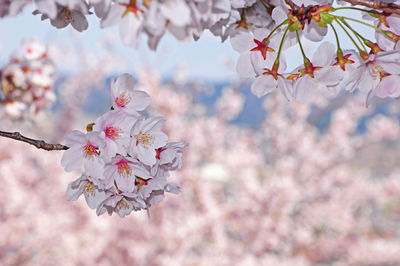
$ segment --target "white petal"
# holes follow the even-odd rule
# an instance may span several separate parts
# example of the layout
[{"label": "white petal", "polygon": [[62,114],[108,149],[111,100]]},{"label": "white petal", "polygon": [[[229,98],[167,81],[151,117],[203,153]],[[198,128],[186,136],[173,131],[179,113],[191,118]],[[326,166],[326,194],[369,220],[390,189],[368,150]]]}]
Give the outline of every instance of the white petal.
[{"label": "white petal", "polygon": [[118,24],[121,20],[124,13],[126,9],[122,6],[118,4],[114,4],[110,9],[110,10],[106,16],[106,17],[102,19],[101,24],[101,26],[102,28],[112,26]]},{"label": "white petal", "polygon": [[382,80],[379,84],[376,89],[376,96],[383,98],[388,97],[390,97],[395,98],[400,96],[400,76],[398,75],[392,75],[382,79]]},{"label": "white petal", "polygon": [[74,10],[71,13],[72,17],[71,26],[72,24],[73,28],[80,32],[81,32],[87,29],[88,27],[88,22],[86,18],[81,12]]},{"label": "white petal", "polygon": [[104,161],[98,156],[95,155],[91,158],[85,158],[83,161],[84,168],[87,175],[100,179],[104,179],[103,173],[104,171]]},{"label": "white petal", "polygon": [[80,146],[74,146],[65,151],[63,155],[61,160],[61,164],[67,172],[79,169],[82,166],[83,162],[82,151]]},{"label": "white petal", "polygon": [[76,145],[83,144],[86,142],[85,134],[83,132],[76,130],[72,130],[65,138],[65,142],[67,146],[72,146]]},{"label": "white petal", "polygon": [[56,5],[54,1],[42,0],[35,0],[35,3],[40,13],[45,14],[51,18],[52,19],[54,19],[57,15],[57,10]]},{"label": "white petal", "polygon": [[136,111],[142,111],[146,109],[150,104],[151,103],[151,99],[149,95],[146,92],[142,91],[135,90],[132,94],[132,99],[128,107],[133,109]]},{"label": "white petal", "polygon": [[137,44],[138,38],[138,34],[142,24],[142,20],[138,19],[135,15],[130,12],[124,16],[119,26],[121,38],[124,44],[127,45],[133,46]]},{"label": "white petal", "polygon": [[314,95],[318,88],[318,84],[315,79],[310,77],[311,76],[306,75],[306,76],[300,78],[295,82],[294,89],[295,95],[295,99],[300,102],[306,102],[310,100],[313,95]]},{"label": "white petal", "polygon": [[241,54],[237,62],[236,69],[237,72],[240,77],[248,78],[249,77],[254,77],[255,75],[254,69],[253,68],[252,63],[250,59],[250,54],[248,53],[244,54]]},{"label": "white petal", "polygon": [[313,19],[310,23],[311,24],[306,24],[305,28],[303,32],[304,36],[305,37],[309,40],[315,42],[319,42],[326,36],[327,32],[327,27],[323,27],[319,26],[318,25]]},{"label": "white petal", "polygon": [[169,183],[165,186],[164,190],[167,192],[175,194],[179,194],[180,192],[180,188],[177,184],[173,183]]},{"label": "white petal", "polygon": [[261,75],[255,79],[251,86],[251,90],[253,94],[260,98],[268,93],[269,93],[274,89],[276,88],[277,84],[277,82],[272,76],[268,75]]},{"label": "white petal", "polygon": [[319,70],[314,71],[315,78],[319,81],[318,82],[323,84],[327,86],[332,86],[336,85],[343,79],[344,73],[339,67],[335,66],[330,66],[332,67],[327,66]]},{"label": "white petal", "polygon": [[67,200],[70,201],[75,201],[79,198],[82,193],[79,186],[76,188],[74,188],[72,187],[72,183],[70,183],[67,188],[66,194],[67,196]]},{"label": "white petal", "polygon": [[161,13],[163,14],[165,18],[169,20],[170,22],[176,26],[181,27],[186,25],[190,23],[190,13],[191,13],[189,8],[185,2],[181,0],[171,0],[163,3],[160,8]]},{"label": "white petal", "polygon": [[160,130],[161,128],[161,127],[165,121],[166,120],[162,117],[152,117],[147,119],[146,119],[142,129],[143,133],[155,130]]},{"label": "white petal", "polygon": [[106,195],[104,191],[100,191],[96,189],[95,190],[94,192],[88,192],[84,193],[85,195],[86,202],[90,209],[95,209],[106,199]]},{"label": "white petal", "polygon": [[253,36],[247,32],[239,32],[239,33],[232,37],[230,39],[231,44],[233,49],[240,53],[248,52],[249,51],[255,46],[253,40]]},{"label": "white petal", "polygon": [[115,83],[115,88],[116,86],[117,91],[122,91],[126,90],[127,91],[133,90],[134,85],[134,81],[132,75],[126,73],[118,77]]},{"label": "white petal", "polygon": [[57,28],[62,28],[66,27],[69,23],[67,20],[62,17],[63,16],[59,14],[55,19],[51,19],[51,21],[50,21],[53,26]]},{"label": "white petal", "polygon": [[120,174],[116,172],[115,175],[115,179],[118,187],[121,191],[126,192],[133,192],[135,186],[134,182],[135,178],[134,175],[125,176],[121,176]]},{"label": "white petal", "polygon": [[138,159],[143,163],[150,166],[154,165],[156,162],[156,153],[155,149],[150,148],[148,149],[143,147],[142,145],[138,145]]},{"label": "white petal", "polygon": [[160,131],[157,131],[152,133],[152,134],[155,138],[155,143],[154,141],[153,147],[157,149],[157,148],[164,147],[166,144],[168,140],[168,136],[164,133]]},{"label": "white petal", "polygon": [[336,55],[336,46],[328,42],[324,42],[319,46],[314,55],[312,59],[312,64],[316,67],[322,67],[330,65]]}]

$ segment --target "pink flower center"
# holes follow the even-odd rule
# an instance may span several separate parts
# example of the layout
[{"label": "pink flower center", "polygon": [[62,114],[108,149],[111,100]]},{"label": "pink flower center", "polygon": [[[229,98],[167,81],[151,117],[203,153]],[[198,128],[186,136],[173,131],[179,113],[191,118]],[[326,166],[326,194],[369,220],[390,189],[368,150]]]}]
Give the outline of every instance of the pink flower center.
[{"label": "pink flower center", "polygon": [[121,94],[116,98],[115,99],[115,103],[118,107],[123,108],[127,105],[128,105],[131,100],[131,95],[127,94],[124,92]]},{"label": "pink flower center", "polygon": [[141,132],[135,136],[136,141],[136,145],[138,145],[140,143],[146,148],[153,145],[154,143],[154,139],[156,139],[152,135],[148,133],[149,134],[144,134]]},{"label": "pink flower center", "polygon": [[123,177],[127,177],[131,175],[132,173],[132,169],[129,165],[127,160],[123,159],[122,159],[116,163],[116,164],[118,168],[118,173]]},{"label": "pink flower center", "polygon": [[114,140],[119,137],[120,134],[122,130],[120,128],[116,128],[111,126],[107,126],[104,130],[104,131],[106,138],[108,138],[112,140]]},{"label": "pink flower center", "polygon": [[84,146],[83,147],[84,157],[88,158],[92,158],[94,154],[95,155],[98,156],[100,154],[98,150],[98,147],[89,142]]}]

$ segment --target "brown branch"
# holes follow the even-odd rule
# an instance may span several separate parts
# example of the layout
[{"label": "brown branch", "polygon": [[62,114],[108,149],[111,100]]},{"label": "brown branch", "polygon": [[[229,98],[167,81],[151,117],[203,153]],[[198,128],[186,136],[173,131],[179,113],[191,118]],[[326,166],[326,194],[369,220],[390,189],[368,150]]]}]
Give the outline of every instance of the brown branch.
[{"label": "brown branch", "polygon": [[295,3],[290,0],[285,0],[285,3],[294,11],[298,10],[299,8]]},{"label": "brown branch", "polygon": [[61,144],[49,144],[42,140],[37,140],[25,137],[18,132],[8,132],[0,131],[0,136],[20,141],[25,142],[34,146],[39,149],[43,149],[48,151],[59,150],[65,150],[69,149],[69,147]]},{"label": "brown branch", "polygon": [[384,12],[391,13],[399,14],[400,16],[400,6],[396,4],[390,3],[386,3],[381,1],[367,0],[343,0],[353,5],[359,5],[371,8],[371,9],[380,10]]}]

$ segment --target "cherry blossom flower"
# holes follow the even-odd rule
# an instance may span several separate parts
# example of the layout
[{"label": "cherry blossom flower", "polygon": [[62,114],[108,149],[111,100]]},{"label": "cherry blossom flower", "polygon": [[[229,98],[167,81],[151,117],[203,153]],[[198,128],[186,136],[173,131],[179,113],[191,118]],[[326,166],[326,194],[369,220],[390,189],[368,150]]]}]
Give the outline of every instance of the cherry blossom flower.
[{"label": "cherry blossom flower", "polygon": [[87,176],[84,172],[81,177],[69,184],[67,190],[67,199],[70,201],[75,201],[83,194],[88,205],[92,209],[96,209],[100,204],[102,202],[106,199],[106,195],[105,191],[101,189],[95,183],[99,181],[95,178]]},{"label": "cherry blossom flower", "polygon": [[105,144],[105,140],[101,137],[99,132],[89,132],[86,134],[76,130],[68,134],[65,140],[66,145],[70,147],[63,155],[61,161],[61,165],[64,167],[65,171],[71,171],[79,169],[83,164],[86,174],[89,176],[96,177],[94,178],[104,179],[103,177],[104,161],[101,156],[101,152],[103,151]]},{"label": "cherry blossom flower", "polygon": [[349,79],[347,85],[350,90],[354,90],[354,88],[358,88],[363,91],[369,92],[376,88],[381,80],[385,77],[390,74],[400,74],[400,64],[398,63],[400,59],[400,55],[399,51],[387,51],[369,55],[368,59],[363,62],[360,66]]},{"label": "cherry blossom flower", "polygon": [[21,55],[17,52],[9,63],[4,66],[1,72],[0,76],[2,88],[0,91],[0,102],[4,107],[5,115],[14,120],[19,120],[24,118],[31,119],[35,115],[49,107],[55,102],[56,97],[53,88],[55,81],[55,67],[48,54],[48,48],[43,44],[34,39],[23,41]]},{"label": "cherry blossom flower", "polygon": [[151,171],[151,175],[156,175],[160,166],[163,170],[168,171],[172,171],[181,168],[182,164],[183,148],[187,147],[188,145],[187,143],[179,142],[170,142],[172,143],[167,143],[164,147],[158,148],[156,151],[156,160],[157,158],[156,164],[152,166]]},{"label": "cherry blossom flower", "polygon": [[111,4],[109,11],[103,18],[101,22],[101,26],[104,27],[115,26],[113,25],[119,24],[119,29],[122,40],[124,44],[129,45],[135,45],[137,44],[140,32],[143,30],[143,8],[135,1],[122,1],[118,3]]},{"label": "cherry blossom flower", "polygon": [[314,93],[315,94],[319,90],[328,90],[328,88],[338,85],[343,78],[344,73],[341,69],[333,64],[334,57],[332,55],[332,49],[334,49],[332,44],[326,42],[319,46],[313,57],[312,62],[309,61],[305,63],[304,68],[299,68],[294,71],[291,77],[293,77],[293,90],[295,99],[299,101],[308,101]]},{"label": "cherry blossom flower", "polygon": [[136,176],[140,177],[143,179],[149,179],[150,175],[147,170],[142,167],[139,163],[133,161],[128,157],[124,157],[120,155],[113,157],[111,162],[105,166],[104,174],[105,178],[105,186],[107,189],[115,186],[118,192],[120,191],[125,192],[134,192]]},{"label": "cherry blossom flower", "polygon": [[125,156],[126,155],[126,151],[130,141],[130,131],[132,126],[137,120],[135,117],[127,115],[121,109],[112,111],[106,113],[97,119],[92,130],[102,132],[101,135],[105,140],[105,147],[103,151],[106,158],[111,158],[118,153]]},{"label": "cherry blossom flower", "polygon": [[56,14],[57,14],[54,18],[47,13],[43,14],[41,10],[35,10],[33,14],[41,14],[41,20],[45,20],[45,19],[49,18],[52,25],[57,28],[64,28],[71,24],[74,29],[80,32],[85,31],[88,27],[88,22],[85,15],[88,11],[88,5],[83,1],[80,5],[71,7],[57,4],[57,9]]},{"label": "cherry blossom flower", "polygon": [[127,113],[133,115],[138,115],[138,111],[142,111],[146,109],[150,103],[150,98],[148,94],[142,91],[133,90],[134,84],[132,76],[128,74],[123,74],[114,81],[114,78],[111,79],[110,87],[111,95],[111,103],[112,107],[116,110],[122,110]]},{"label": "cherry blossom flower", "polygon": [[137,155],[137,158],[143,163],[150,166],[154,165],[156,162],[156,149],[164,146],[167,142],[168,138],[166,134],[161,131],[161,127],[165,120],[160,117],[154,117],[143,120],[138,120],[132,128],[131,133],[132,140],[131,141],[129,153],[132,155]]},{"label": "cherry blossom flower", "polygon": [[400,75],[391,75],[382,79],[382,80],[379,84],[376,89],[375,95],[379,97],[384,98],[389,97],[396,98],[400,96],[400,87],[399,85]]},{"label": "cherry blossom flower", "polygon": [[145,208],[146,206],[144,202],[139,199],[137,199],[137,195],[134,193],[127,193],[117,194],[109,192],[106,199],[102,202],[100,204],[97,208],[96,212],[99,216],[103,214],[107,211],[110,216],[114,212],[116,213],[122,218],[130,214],[133,210],[137,210],[141,208]]}]

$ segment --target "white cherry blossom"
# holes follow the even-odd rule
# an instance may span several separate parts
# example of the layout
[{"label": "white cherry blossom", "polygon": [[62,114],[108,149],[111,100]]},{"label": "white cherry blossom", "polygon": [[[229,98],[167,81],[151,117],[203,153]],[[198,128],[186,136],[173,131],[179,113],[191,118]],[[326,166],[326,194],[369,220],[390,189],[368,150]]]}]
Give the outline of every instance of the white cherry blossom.
[{"label": "white cherry blossom", "polygon": [[121,110],[129,114],[138,116],[138,111],[142,111],[146,109],[150,103],[150,99],[149,95],[145,92],[132,89],[134,88],[134,82],[132,77],[128,74],[123,74],[114,81],[114,78],[111,79],[110,87],[111,97],[111,103],[112,107],[116,110]]},{"label": "white cherry blossom", "polygon": [[166,134],[161,131],[161,127],[165,120],[160,117],[154,117],[143,120],[138,120],[133,127],[131,131],[131,136],[132,138],[130,146],[130,150],[129,154],[133,155],[137,155],[137,158],[143,163],[150,166],[154,165],[156,162],[156,149],[164,146],[167,142],[168,138]]},{"label": "white cherry blossom", "polygon": [[71,171],[76,170],[84,166],[85,171],[87,175],[104,180],[103,175],[104,161],[101,156],[101,153],[105,145],[105,141],[101,137],[99,132],[90,132],[86,134],[76,130],[69,133],[65,139],[66,146],[67,144],[70,148],[63,154],[61,161],[61,165],[64,167],[65,171]]}]

